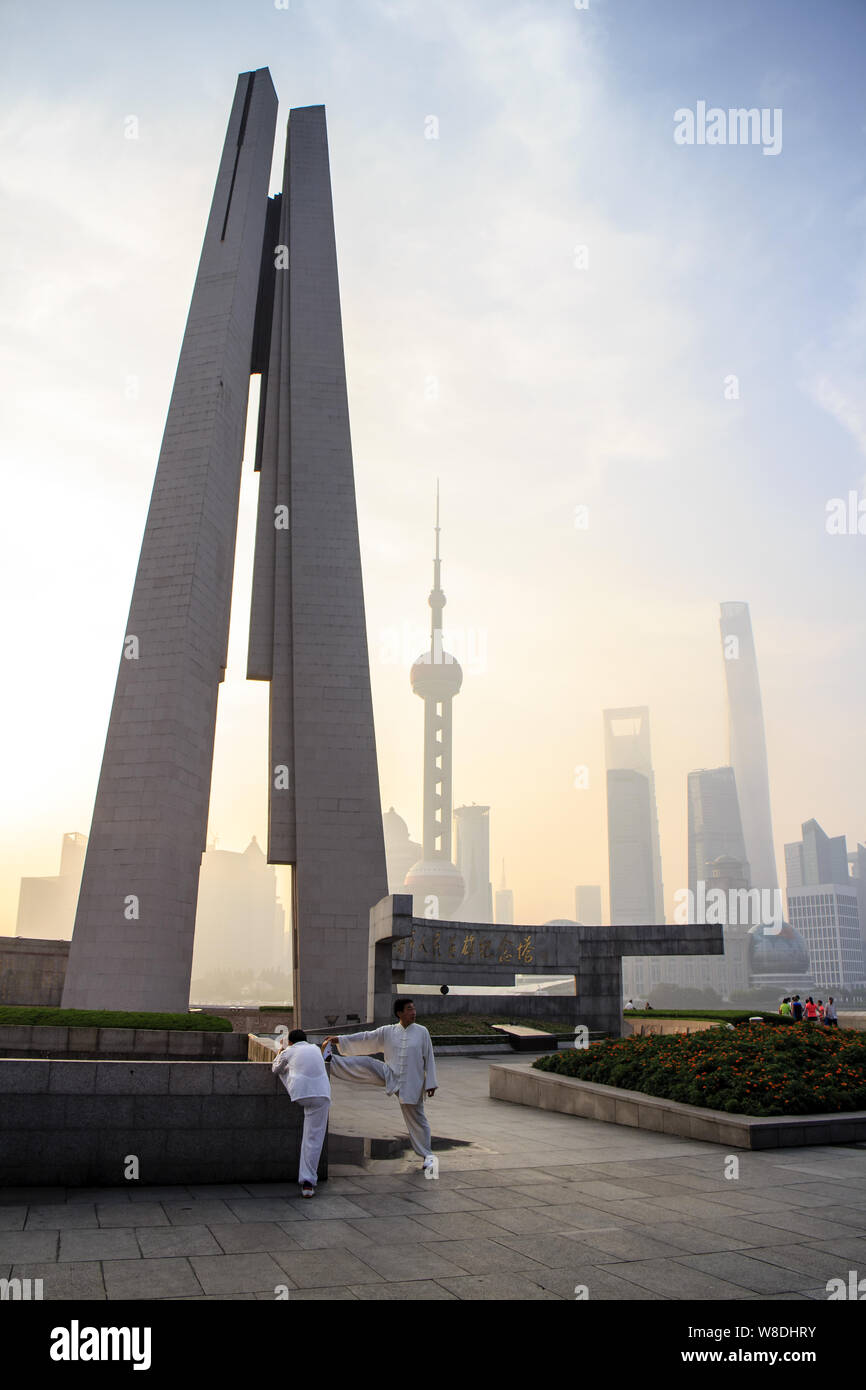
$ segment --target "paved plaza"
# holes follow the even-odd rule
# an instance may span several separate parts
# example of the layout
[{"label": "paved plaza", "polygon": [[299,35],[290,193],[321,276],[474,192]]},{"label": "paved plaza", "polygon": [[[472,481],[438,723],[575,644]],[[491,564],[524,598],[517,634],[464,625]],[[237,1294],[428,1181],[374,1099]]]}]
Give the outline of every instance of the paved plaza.
[{"label": "paved plaza", "polygon": [[[280,1287],[290,1299],[573,1300],[579,1284],[591,1300],[826,1300],[826,1281],[866,1267],[866,1145],[784,1149],[765,1153],[738,1152],[739,1177],[725,1177],[727,1154],[720,1147],[489,1100],[487,1092],[488,1060],[476,1057],[439,1058],[440,1090],[428,1107],[440,1161],[439,1180],[426,1180],[415,1155],[331,1166],[331,1177],[312,1202],[300,1200],[296,1183],[192,1187],[0,1189],[0,1277],[42,1278],[45,1300],[175,1300],[274,1299]],[[331,1127],[335,1133],[375,1139],[402,1135],[399,1106],[379,1090],[334,1082]]]}]

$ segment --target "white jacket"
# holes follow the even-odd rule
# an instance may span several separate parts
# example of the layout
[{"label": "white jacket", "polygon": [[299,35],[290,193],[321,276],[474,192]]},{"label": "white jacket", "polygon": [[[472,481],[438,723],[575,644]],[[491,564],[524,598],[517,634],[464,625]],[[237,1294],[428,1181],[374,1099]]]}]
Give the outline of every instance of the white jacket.
[{"label": "white jacket", "polygon": [[279,1076],[293,1101],[309,1097],[331,1097],[330,1082],[320,1048],[308,1042],[299,1042],[284,1047],[272,1064],[272,1071]]},{"label": "white jacket", "polygon": [[405,1029],[400,1022],[367,1032],[341,1036],[337,1040],[337,1048],[343,1057],[369,1055],[379,1052],[384,1054],[386,1077],[386,1094],[398,1094],[401,1103],[417,1105],[423,1098],[424,1091],[438,1088],[432,1043],[429,1031],[415,1022]]}]

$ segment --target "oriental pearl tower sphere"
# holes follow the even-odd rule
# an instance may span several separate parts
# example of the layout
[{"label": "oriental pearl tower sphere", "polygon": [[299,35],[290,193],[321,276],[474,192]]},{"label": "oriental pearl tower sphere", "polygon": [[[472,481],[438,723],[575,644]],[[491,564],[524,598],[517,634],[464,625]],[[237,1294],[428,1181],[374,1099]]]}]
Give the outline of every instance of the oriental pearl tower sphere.
[{"label": "oriental pearl tower sphere", "polygon": [[459,662],[443,649],[442,620],[446,599],[441,587],[441,564],[439,550],[439,498],[437,485],[435,539],[434,579],[429,601],[432,615],[430,649],[418,657],[411,670],[410,679],[414,693],[424,701],[424,777],[423,858],[406,873],[405,886],[413,895],[415,915],[444,919],[452,918],[464,899],[465,887],[462,876],[452,861],[452,701],[461,689],[463,674]]}]

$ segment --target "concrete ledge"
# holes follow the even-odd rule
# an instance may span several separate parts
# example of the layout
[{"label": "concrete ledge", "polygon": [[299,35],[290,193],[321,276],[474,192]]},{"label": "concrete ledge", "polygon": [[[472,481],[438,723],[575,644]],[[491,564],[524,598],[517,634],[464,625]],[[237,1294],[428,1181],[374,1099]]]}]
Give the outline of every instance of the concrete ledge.
[{"label": "concrete ledge", "polygon": [[655,1019],[635,1018],[628,1013],[623,1013],[623,1036],[647,1036],[677,1034],[691,1034],[722,1025],[723,1020],[693,1019],[676,1019],[661,1017]]},{"label": "concrete ledge", "polygon": [[0,1058],[80,1058],[123,1061],[126,1057],[156,1061],[175,1057],[219,1061],[241,1061],[247,1058],[246,1034],[197,1030],[183,1030],[49,1026],[43,1025],[0,1025]]},{"label": "concrete ledge", "polygon": [[[285,1181],[297,1181],[304,1111],[293,1103],[269,1064],[242,1062],[143,1061],[138,1060],[0,1060],[0,1186],[125,1186],[129,1156],[137,1158],[141,1184]],[[319,1169],[320,1179],[327,1179],[327,1139]]]},{"label": "concrete ledge", "polygon": [[866,1141],[866,1111],[837,1114],[801,1115],[786,1117],[754,1117],[711,1110],[511,1064],[496,1064],[489,1067],[489,1093],[491,1098],[601,1121],[724,1145],[731,1148],[758,1149]]}]

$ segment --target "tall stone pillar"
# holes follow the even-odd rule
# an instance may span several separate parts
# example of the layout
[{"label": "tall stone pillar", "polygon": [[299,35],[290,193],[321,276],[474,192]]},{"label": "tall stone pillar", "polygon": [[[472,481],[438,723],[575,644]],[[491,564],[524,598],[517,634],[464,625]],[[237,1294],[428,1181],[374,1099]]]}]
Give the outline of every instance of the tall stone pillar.
[{"label": "tall stone pillar", "polygon": [[199,870],[206,837],[218,689],[225,671],[243,443],[277,101],[267,69],[240,75],[232,108],[167,419],[140,556],[100,776],[62,1002],[65,1007],[187,1011]]},{"label": "tall stone pillar", "polygon": [[261,429],[261,472],[248,675],[271,680],[269,861],[295,864],[293,908],[295,1019],[312,1029],[366,1014],[370,909],[387,893],[387,886],[346,383],[325,109],[317,106],[290,111],[279,236],[287,252],[276,275],[267,385]]}]

